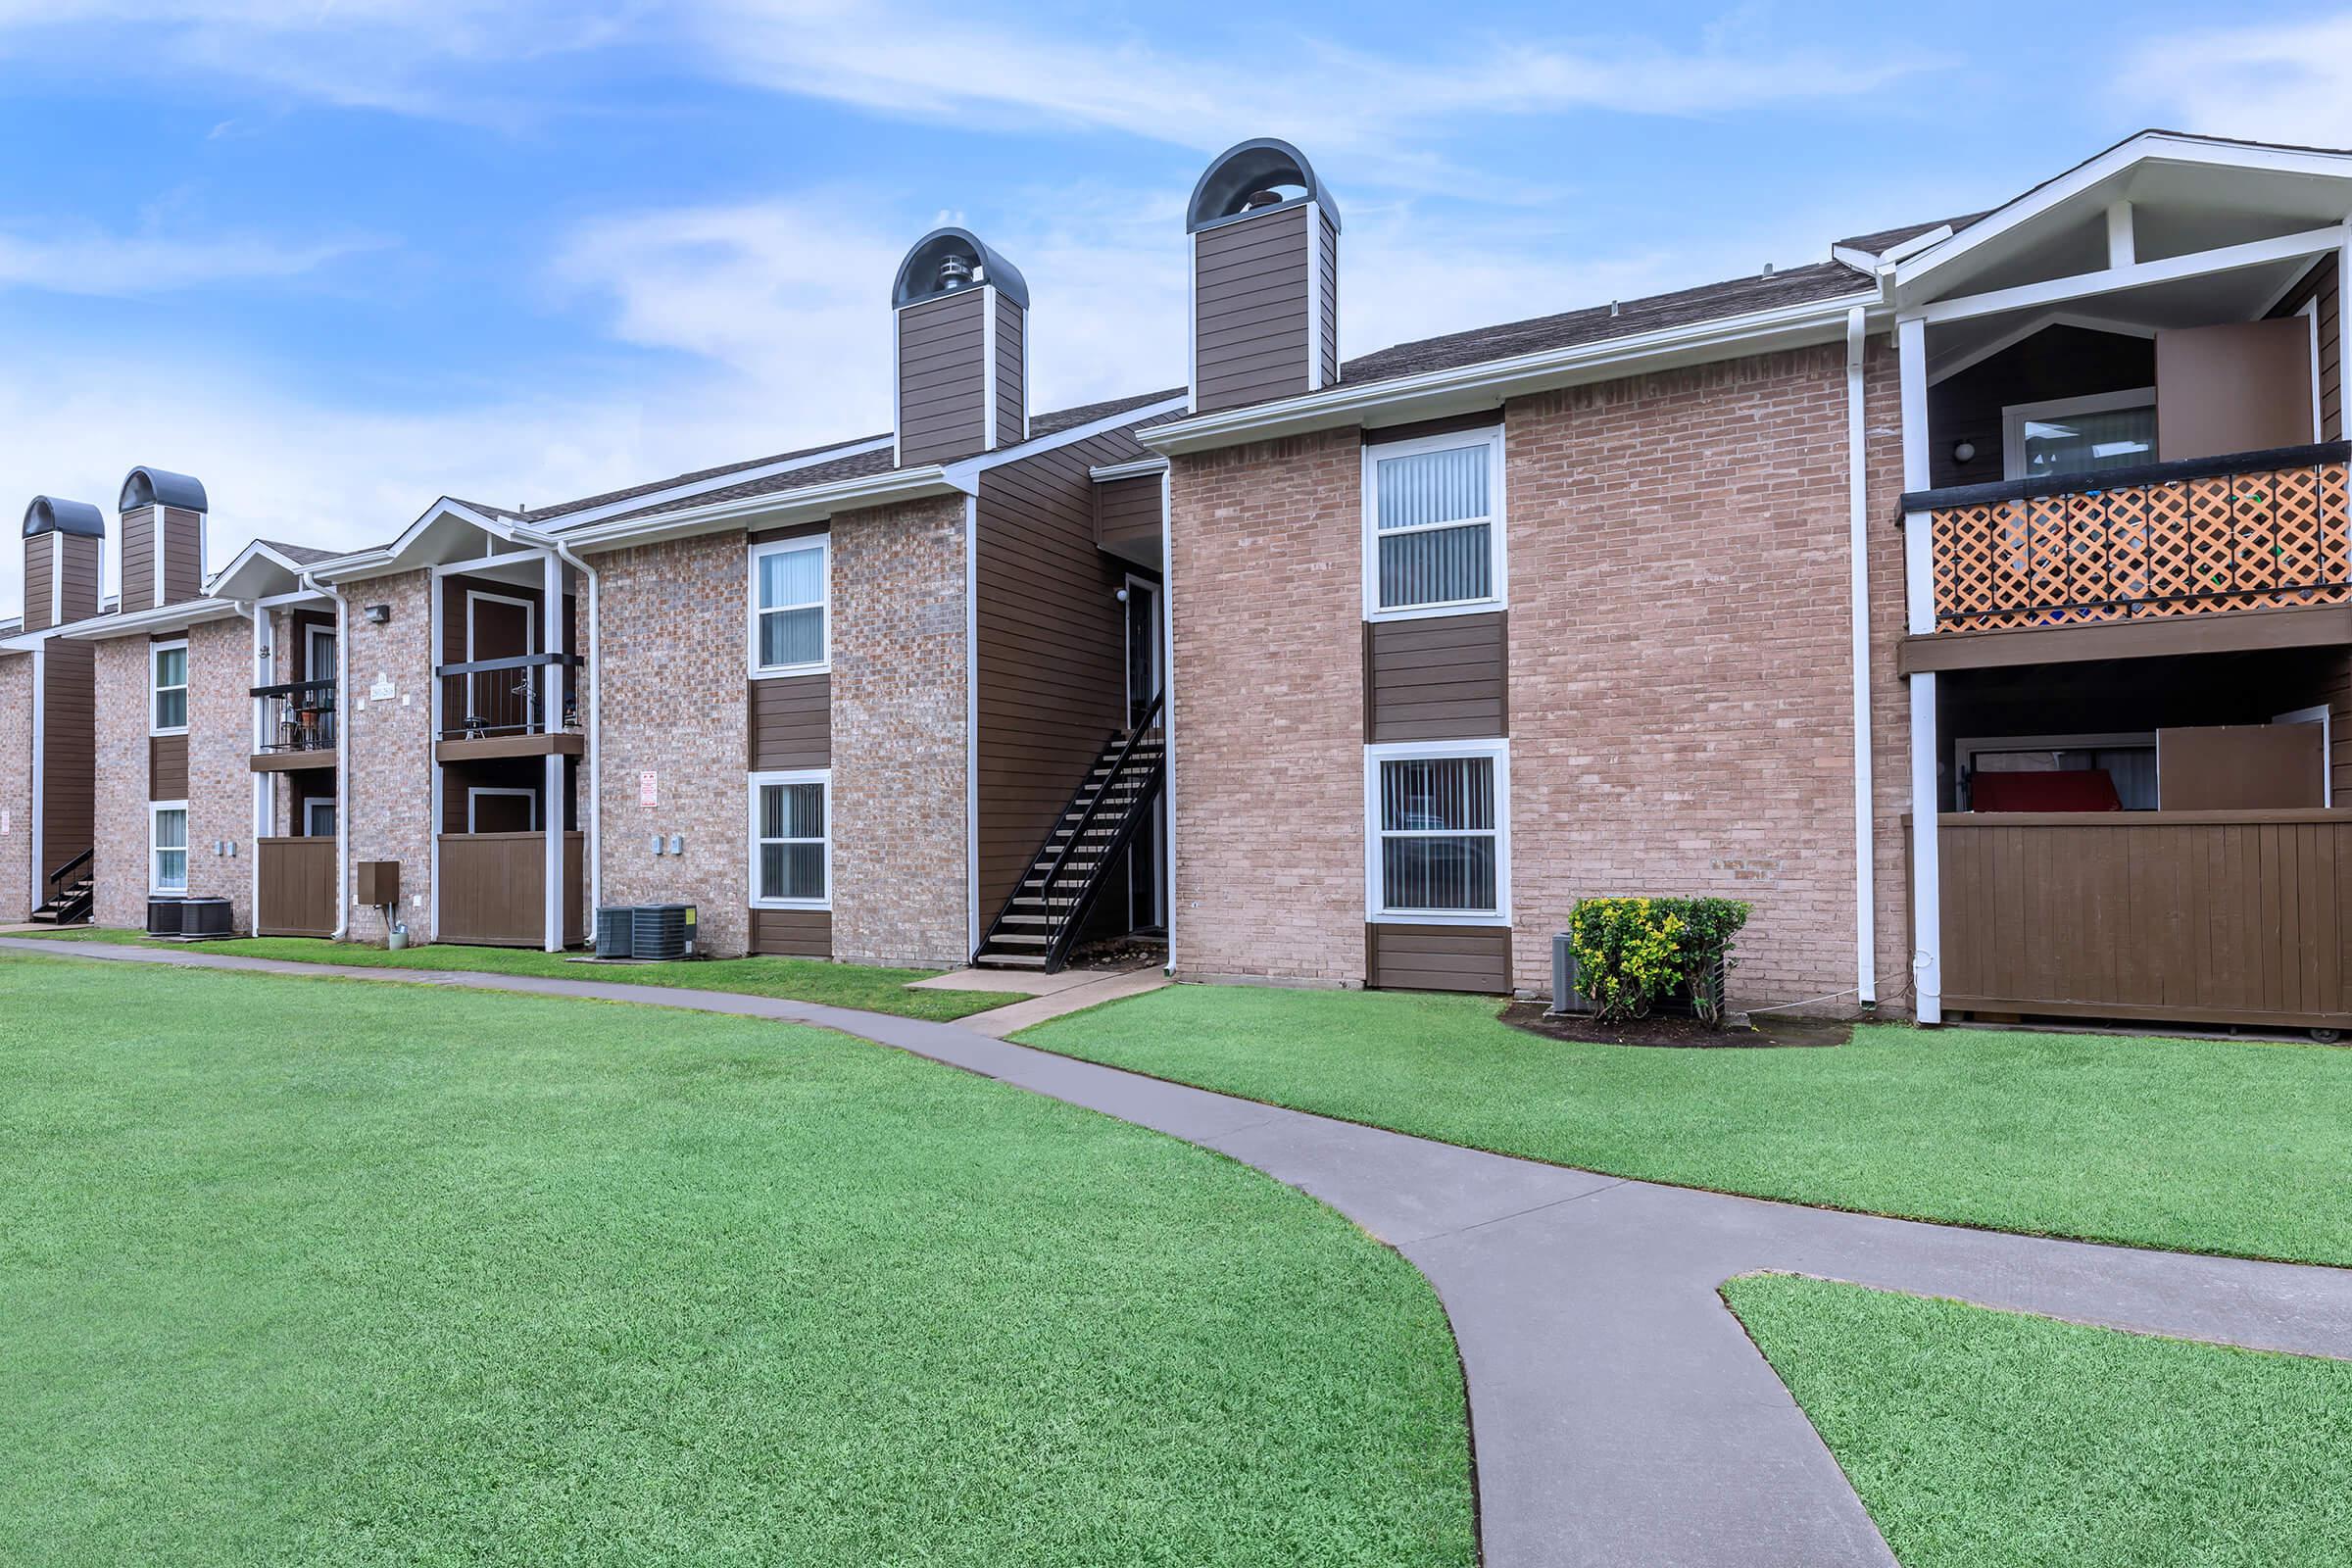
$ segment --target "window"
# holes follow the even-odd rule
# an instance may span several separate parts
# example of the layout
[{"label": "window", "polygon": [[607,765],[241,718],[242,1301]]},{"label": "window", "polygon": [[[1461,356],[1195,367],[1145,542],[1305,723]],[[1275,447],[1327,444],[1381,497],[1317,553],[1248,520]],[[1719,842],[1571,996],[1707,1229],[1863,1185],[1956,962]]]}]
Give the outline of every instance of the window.
[{"label": "window", "polygon": [[1372,920],[1504,924],[1508,919],[1508,761],[1506,741],[1375,746],[1366,749],[1367,845],[1367,906]]},{"label": "window", "polygon": [[305,801],[303,815],[303,836],[325,838],[336,836],[336,801],[332,796],[312,798]]},{"label": "window", "polygon": [[187,887],[188,825],[186,803],[152,803],[150,807],[151,830],[150,836],[151,891],[158,894],[184,894]]},{"label": "window", "polygon": [[757,773],[751,777],[751,903],[759,907],[829,907],[829,775],[823,771]]},{"label": "window", "polygon": [[2155,389],[2141,389],[2004,408],[2004,450],[2006,477],[2013,479],[2055,477],[2140,466],[2157,462]]},{"label": "window", "polygon": [[752,633],[751,664],[754,674],[812,673],[826,667],[828,660],[829,537],[820,535],[755,547],[751,555]]},{"label": "window", "polygon": [[1500,607],[1504,597],[1501,431],[1497,429],[1368,446],[1364,453],[1365,525],[1365,612],[1368,618],[1400,618]]},{"label": "window", "polygon": [[184,733],[187,728],[188,678],[187,673],[187,643],[183,641],[151,644],[151,734]]},{"label": "window", "polygon": [[527,788],[474,786],[467,789],[467,834],[539,831],[538,791]]}]

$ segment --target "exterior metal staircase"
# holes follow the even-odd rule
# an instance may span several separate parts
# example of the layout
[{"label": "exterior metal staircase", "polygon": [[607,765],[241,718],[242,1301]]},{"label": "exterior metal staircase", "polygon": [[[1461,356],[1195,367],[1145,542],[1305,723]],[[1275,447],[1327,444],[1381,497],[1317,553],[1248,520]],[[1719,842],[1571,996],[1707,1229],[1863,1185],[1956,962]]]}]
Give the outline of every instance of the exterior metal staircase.
[{"label": "exterior metal staircase", "polygon": [[61,925],[83,923],[91,918],[94,906],[94,888],[92,870],[93,851],[86,849],[47,875],[44,884],[45,901],[28,917],[34,922]]},{"label": "exterior metal staircase", "polygon": [[1057,971],[1063,966],[1112,868],[1147,821],[1163,786],[1166,766],[1162,694],[1154,697],[1135,728],[1111,736],[985,935],[973,958],[974,965]]}]

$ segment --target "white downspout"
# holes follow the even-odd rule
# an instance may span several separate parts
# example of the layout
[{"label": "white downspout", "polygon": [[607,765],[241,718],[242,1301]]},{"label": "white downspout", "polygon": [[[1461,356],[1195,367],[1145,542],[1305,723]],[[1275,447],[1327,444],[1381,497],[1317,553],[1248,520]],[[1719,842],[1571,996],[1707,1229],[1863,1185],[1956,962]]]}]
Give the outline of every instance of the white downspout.
[{"label": "white downspout", "polygon": [[1161,648],[1160,670],[1163,744],[1161,810],[1165,828],[1162,837],[1161,894],[1165,912],[1166,956],[1164,973],[1173,978],[1177,973],[1177,898],[1175,876],[1177,862],[1176,742],[1174,640],[1172,465],[1160,474],[1161,532],[1159,608]]},{"label": "white downspout", "polygon": [[350,637],[348,623],[348,599],[340,588],[320,582],[313,573],[303,572],[298,580],[306,590],[330,597],[336,607],[336,713],[338,749],[335,791],[337,910],[334,928],[329,940],[339,942],[348,940],[350,933],[349,782],[352,763],[352,721],[356,709],[349,701],[349,676]]},{"label": "white downspout", "polygon": [[594,910],[602,906],[601,882],[601,693],[602,681],[600,591],[600,573],[560,539],[518,528],[514,531],[518,540],[539,545],[553,552],[559,559],[582,574],[587,590],[588,685],[586,718],[588,793],[584,854],[590,894],[591,927]]},{"label": "white downspout", "polygon": [[1857,307],[1848,312],[1846,367],[1854,750],[1853,770],[1855,835],[1857,996],[1864,1005],[1876,1004],[1874,752],[1871,668],[1872,626],[1870,610],[1865,357],[1867,340],[1865,309]]}]

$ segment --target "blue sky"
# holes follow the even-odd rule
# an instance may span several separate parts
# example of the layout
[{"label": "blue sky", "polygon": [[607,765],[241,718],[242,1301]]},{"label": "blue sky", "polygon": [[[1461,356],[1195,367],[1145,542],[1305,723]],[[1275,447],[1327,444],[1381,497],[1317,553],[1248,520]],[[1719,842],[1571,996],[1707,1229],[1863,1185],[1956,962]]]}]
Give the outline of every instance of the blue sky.
[{"label": "blue sky", "polygon": [[[2352,13],[2284,10],[2239,24],[2225,8],[1977,6],[1958,34],[1921,8],[1852,5],[1446,7],[1405,5],[990,7],[453,0],[0,0],[0,468],[17,499],[53,492],[108,506],[123,469],[147,462],[202,475],[215,498],[214,565],[256,533],[339,546],[387,538],[443,492],[509,504],[544,502],[888,425],[886,287],[906,245],[940,220],[966,222],[1022,267],[1034,290],[1033,407],[1043,410],[1182,380],[1183,200],[1206,157],[1243,135],[1281,134],[1303,146],[1342,203],[1344,351],[1819,259],[1839,235],[1992,204],[2145,124],[2352,146]],[[0,607],[20,598],[15,552],[0,560]]]}]

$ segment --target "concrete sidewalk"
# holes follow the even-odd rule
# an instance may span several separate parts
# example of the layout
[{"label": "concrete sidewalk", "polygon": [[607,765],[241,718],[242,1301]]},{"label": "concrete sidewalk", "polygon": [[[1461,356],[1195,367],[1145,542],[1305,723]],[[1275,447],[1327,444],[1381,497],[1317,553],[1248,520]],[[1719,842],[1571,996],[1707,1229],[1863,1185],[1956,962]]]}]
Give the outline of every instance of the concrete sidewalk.
[{"label": "concrete sidewalk", "polygon": [[1036,1023],[1166,986],[1171,983],[1157,963],[1147,962],[1108,969],[1067,968],[1052,974],[1018,970],[964,968],[911,983],[908,988],[1025,993],[1026,1000],[960,1019],[961,1026],[994,1038],[1004,1038]]},{"label": "concrete sidewalk", "polygon": [[206,954],[0,939],[0,947],[86,960],[155,963],[622,1001],[831,1027],[1213,1148],[1318,1198],[1398,1250],[1430,1279],[1449,1312],[1468,1377],[1485,1562],[1491,1565],[1719,1565],[1723,1568],[1892,1568],[1894,1559],[1811,1425],[1716,1294],[1725,1279],[1760,1269],[1798,1272],[2121,1329],[2352,1359],[2352,1271],[2132,1250],[1871,1217],[1629,1181],[1457,1148],[1197,1090],[992,1039],[971,1029],[764,998],[591,981],[299,964]]}]

